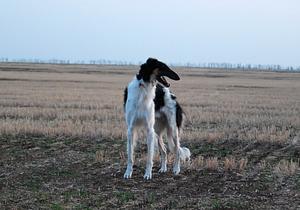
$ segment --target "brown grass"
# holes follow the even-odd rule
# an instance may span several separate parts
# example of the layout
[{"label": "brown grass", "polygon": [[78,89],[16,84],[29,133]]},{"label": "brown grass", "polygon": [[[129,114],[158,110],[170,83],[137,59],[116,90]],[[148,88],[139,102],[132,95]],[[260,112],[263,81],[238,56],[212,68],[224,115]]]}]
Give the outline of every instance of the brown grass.
[{"label": "brown grass", "polygon": [[234,157],[231,157],[227,158],[226,156],[224,163],[224,170],[227,171],[235,170],[236,169],[238,164],[237,163]]},{"label": "brown grass", "polygon": [[300,111],[300,73],[247,72],[185,68],[174,69],[181,75],[181,81],[171,83],[171,89],[176,95],[186,114],[185,126],[181,134],[181,144],[190,148],[192,155],[190,167],[183,166],[180,176],[173,176],[171,172],[174,156],[169,154],[168,163],[169,172],[158,175],[159,165],[159,156],[155,156],[152,182],[145,182],[142,178],[146,160],[146,145],[142,134],[137,144],[133,179],[126,182],[122,179],[126,163],[126,128],[123,109],[123,89],[136,73],[139,67],[133,66],[65,65],[0,64],[0,176],[0,209],[39,209],[117,209],[121,208],[142,209],[260,209],[297,208],[295,200],[299,201],[299,161]]},{"label": "brown grass", "polygon": [[210,157],[211,158],[207,158],[205,161],[205,168],[209,170],[217,170],[219,167],[219,162],[217,157]]},{"label": "brown grass", "polygon": [[[0,105],[0,131],[2,135],[22,135],[67,136],[89,138],[124,138],[126,129],[124,124],[122,100],[123,88],[135,73],[136,69],[130,70],[119,67],[114,69],[110,67],[110,72],[103,67],[87,66],[83,70],[70,66],[64,70],[55,66],[39,65],[34,67],[32,71],[24,71],[20,68],[15,67],[14,71],[0,71],[0,94],[1,98]],[[178,70],[182,78],[181,82],[172,82],[172,88],[184,108],[187,115],[187,125],[182,137],[185,141],[196,140],[206,140],[210,142],[234,138],[246,141],[254,141],[284,143],[288,142],[296,135],[296,131],[300,126],[299,112],[300,102],[300,84],[300,74],[276,73],[269,72],[265,73],[225,72],[223,77],[216,77],[210,76],[217,72],[202,70],[186,69]]]},{"label": "brown grass", "polygon": [[299,160],[297,161],[295,161],[291,159],[292,160],[282,160],[275,166],[274,170],[277,175],[286,176],[291,176],[295,174],[298,169],[299,171]]},{"label": "brown grass", "polygon": [[190,168],[194,170],[205,169],[213,171],[222,170],[227,171],[225,172],[234,171],[242,172],[246,169],[248,161],[248,160],[244,158],[239,159],[241,160],[236,160],[236,158],[234,157],[226,157],[223,159],[218,159],[218,157],[211,157],[205,158],[201,155],[200,155],[196,157],[195,157],[192,162],[190,166]]}]

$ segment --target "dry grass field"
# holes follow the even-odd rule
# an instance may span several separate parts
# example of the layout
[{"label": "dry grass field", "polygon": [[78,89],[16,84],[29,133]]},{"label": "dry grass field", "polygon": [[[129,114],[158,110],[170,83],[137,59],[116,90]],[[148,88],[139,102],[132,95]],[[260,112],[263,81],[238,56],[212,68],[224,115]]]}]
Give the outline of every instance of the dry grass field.
[{"label": "dry grass field", "polygon": [[[123,180],[126,161],[126,127],[123,114],[123,89],[139,69],[136,66],[64,65],[28,64],[2,64],[0,71],[0,209],[174,209],[300,209],[300,203],[300,73],[247,72],[190,68],[174,68],[182,76],[180,81],[171,83],[171,89],[176,95],[186,114],[185,126],[181,135],[182,145],[189,147],[192,153],[192,160],[184,165],[180,175],[174,176],[170,171],[165,174],[158,174],[159,164],[158,154],[155,159],[153,179],[149,181],[143,180],[146,149],[145,142],[142,138],[136,149],[136,160],[132,180]],[[173,160],[170,156],[170,167]]]}]

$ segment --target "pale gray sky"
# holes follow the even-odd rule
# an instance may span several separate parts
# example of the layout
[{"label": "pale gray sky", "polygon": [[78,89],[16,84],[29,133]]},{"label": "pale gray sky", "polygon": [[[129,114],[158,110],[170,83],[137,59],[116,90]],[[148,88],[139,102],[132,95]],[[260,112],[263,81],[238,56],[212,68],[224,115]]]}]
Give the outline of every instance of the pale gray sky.
[{"label": "pale gray sky", "polygon": [[196,63],[213,62],[223,62],[261,64],[274,64],[300,66],[300,1],[296,0],[168,0],[155,0],[149,1],[133,0],[13,0],[0,0],[0,57],[17,58],[29,58],[49,59],[53,58],[77,60],[89,60],[102,58],[106,59],[138,62],[143,61],[149,56],[156,57],[168,63],[179,63],[192,62]]}]

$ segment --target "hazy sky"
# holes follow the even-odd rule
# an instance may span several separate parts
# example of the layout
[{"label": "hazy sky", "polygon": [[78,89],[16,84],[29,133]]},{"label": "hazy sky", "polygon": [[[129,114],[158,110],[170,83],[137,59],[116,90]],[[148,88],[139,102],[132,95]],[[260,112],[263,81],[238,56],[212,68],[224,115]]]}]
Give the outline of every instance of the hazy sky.
[{"label": "hazy sky", "polygon": [[300,66],[300,0],[294,0],[159,0],[145,1],[139,0],[2,0],[0,4],[0,57],[17,58],[32,58],[49,59],[53,58],[77,60],[107,59],[138,62],[143,61],[150,56],[155,57],[169,63],[179,63],[192,62],[196,63],[215,62],[247,63],[258,64],[274,64]]}]

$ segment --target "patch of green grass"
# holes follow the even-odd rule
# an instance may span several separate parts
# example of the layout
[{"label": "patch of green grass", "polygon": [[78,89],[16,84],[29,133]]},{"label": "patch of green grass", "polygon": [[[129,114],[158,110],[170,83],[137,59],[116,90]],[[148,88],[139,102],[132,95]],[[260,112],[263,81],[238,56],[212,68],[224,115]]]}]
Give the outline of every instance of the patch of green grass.
[{"label": "patch of green grass", "polygon": [[224,147],[219,147],[216,145],[211,143],[207,143],[200,146],[190,147],[192,154],[198,155],[202,155],[206,156],[207,155],[212,156],[225,157],[232,154],[232,150],[228,148]]},{"label": "patch of green grass", "polygon": [[217,156],[224,157],[228,156],[232,154],[232,150],[231,150],[227,148],[220,148],[215,152],[217,152]]},{"label": "patch of green grass", "polygon": [[87,198],[89,194],[87,191],[84,191],[80,190],[79,192],[79,196],[82,198]]},{"label": "patch of green grass", "polygon": [[15,159],[24,159],[24,157],[26,154],[26,150],[23,149],[19,147],[12,147],[10,148],[6,151],[9,156],[14,158]]},{"label": "patch of green grass", "polygon": [[71,191],[66,191],[62,193],[62,195],[65,201],[69,201],[72,197],[77,197],[78,193],[78,191],[76,190],[69,190]]},{"label": "patch of green grass", "polygon": [[176,208],[178,205],[178,201],[176,200],[170,200],[167,205],[167,209],[176,209]]},{"label": "patch of green grass", "polygon": [[77,171],[68,169],[62,169],[54,168],[50,168],[48,174],[51,175],[53,177],[71,178],[74,178],[79,176],[80,175]]},{"label": "patch of green grass", "polygon": [[60,204],[55,203],[51,205],[50,208],[50,209],[55,210],[64,210],[64,208],[60,205],[62,204]]},{"label": "patch of green grass", "polygon": [[76,177],[78,174],[76,172],[68,170],[61,170],[57,172],[58,177],[59,176],[66,177]]},{"label": "patch of green grass", "polygon": [[300,176],[297,176],[295,184],[296,189],[299,190],[300,190]]},{"label": "patch of green grass", "polygon": [[37,192],[36,191],[35,196],[40,203],[47,203],[49,200],[49,194],[44,192]]},{"label": "patch of green grass", "polygon": [[73,144],[77,142],[73,139],[71,138],[65,138],[64,140],[64,144],[67,146],[71,146]]},{"label": "patch of green grass", "polygon": [[123,191],[119,192],[116,192],[115,195],[117,197],[118,201],[122,203],[126,203],[130,201],[130,200],[134,200],[135,199],[134,194],[134,193],[127,191]]},{"label": "patch of green grass", "polygon": [[70,199],[74,197],[77,198],[83,199],[88,197],[89,195],[90,194],[86,191],[81,190],[77,190],[73,189],[75,190],[71,190],[63,192],[62,195],[63,196],[65,201],[69,201]]},{"label": "patch of green grass", "polygon": [[56,141],[57,143],[57,140],[52,138],[41,138],[36,140],[37,144],[36,142],[37,146],[39,146],[41,149],[46,150],[47,150],[51,148],[51,144],[55,143]]},{"label": "patch of green grass", "polygon": [[266,183],[270,183],[274,182],[274,176],[271,172],[267,171],[269,172],[262,173],[260,178],[262,179],[260,180]]},{"label": "patch of green grass", "polygon": [[157,203],[156,200],[157,202],[157,197],[155,193],[154,192],[150,192],[146,191],[144,195],[144,201],[143,199],[145,206],[146,204],[147,208],[151,208],[151,209],[155,207],[153,206]]},{"label": "patch of green grass", "polygon": [[226,202],[225,201],[224,209],[249,209],[250,207],[249,203],[244,203],[240,201],[236,200],[233,201],[231,200]]},{"label": "patch of green grass", "polygon": [[40,179],[41,178],[31,177],[30,179],[25,181],[24,184],[28,189],[35,192],[39,190],[41,187],[42,183]]},{"label": "patch of green grass", "polygon": [[149,204],[153,204],[154,203],[156,199],[156,195],[152,192],[151,192],[147,195],[146,200]]},{"label": "patch of green grass", "polygon": [[256,185],[257,189],[263,191],[267,190],[274,187],[274,184],[276,180],[275,179],[274,175],[271,170],[272,169],[266,168],[265,169],[261,174],[260,174],[258,183]]},{"label": "patch of green grass", "polygon": [[211,203],[211,205],[212,209],[216,210],[224,208],[223,207],[223,206],[220,200],[218,199],[213,199]]},{"label": "patch of green grass", "polygon": [[217,198],[211,201],[211,208],[214,210],[224,210],[241,209],[249,209],[249,205],[248,203],[244,203],[240,201],[236,200],[231,200],[223,201]]},{"label": "patch of green grass", "polygon": [[81,204],[77,205],[74,209],[77,210],[90,210],[92,209],[88,207],[87,204]]}]

